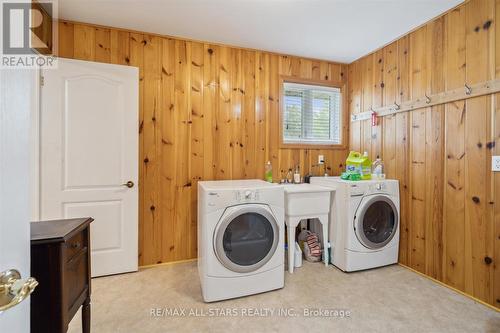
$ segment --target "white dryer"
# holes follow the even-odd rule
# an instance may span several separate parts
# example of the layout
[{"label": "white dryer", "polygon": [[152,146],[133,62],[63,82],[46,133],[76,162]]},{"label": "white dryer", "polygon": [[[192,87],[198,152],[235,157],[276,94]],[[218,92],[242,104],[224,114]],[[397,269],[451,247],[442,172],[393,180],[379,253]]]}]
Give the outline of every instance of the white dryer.
[{"label": "white dryer", "polygon": [[198,181],[198,268],[204,301],[210,302],[259,293],[284,287],[284,187],[259,180],[229,180],[227,181]]},{"label": "white dryer", "polygon": [[399,185],[397,180],[344,181],[337,177],[312,177],[311,183],[332,188],[332,206],[330,212],[330,225],[329,236],[332,254],[331,259],[332,264],[346,272],[368,269],[397,263],[399,246],[399,220],[400,212]]}]

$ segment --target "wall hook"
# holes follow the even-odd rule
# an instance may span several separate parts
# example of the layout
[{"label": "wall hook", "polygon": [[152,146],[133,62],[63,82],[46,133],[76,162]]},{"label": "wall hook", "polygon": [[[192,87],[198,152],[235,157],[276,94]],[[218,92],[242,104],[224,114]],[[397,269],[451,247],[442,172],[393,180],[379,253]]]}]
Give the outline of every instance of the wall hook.
[{"label": "wall hook", "polygon": [[401,108],[400,105],[395,102],[394,101],[395,110],[399,110]]},{"label": "wall hook", "polygon": [[465,83],[466,96],[467,95],[471,95],[472,91],[472,88]]},{"label": "wall hook", "polygon": [[425,93],[426,100],[426,104],[430,104],[431,102],[431,98]]}]

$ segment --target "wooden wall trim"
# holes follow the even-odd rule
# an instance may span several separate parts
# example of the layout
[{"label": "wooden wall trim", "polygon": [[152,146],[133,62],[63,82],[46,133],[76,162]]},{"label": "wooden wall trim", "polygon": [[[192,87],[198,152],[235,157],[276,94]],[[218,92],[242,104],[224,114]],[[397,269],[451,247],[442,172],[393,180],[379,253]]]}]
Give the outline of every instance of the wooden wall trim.
[{"label": "wooden wall trim", "polygon": [[488,308],[493,310],[497,312],[500,312],[500,308],[495,307],[485,302],[484,301],[464,292],[445,283],[430,276],[416,270],[406,265],[399,263],[398,265],[415,273],[433,282],[443,286],[468,298],[474,301],[483,305]]},{"label": "wooden wall trim", "polygon": [[174,261],[157,264],[145,265],[139,266],[139,270],[143,270],[153,268],[165,266],[175,265],[179,264],[183,264],[197,261],[197,258],[191,258],[193,259],[189,259]]},{"label": "wooden wall trim", "polygon": [[464,83],[464,87],[432,94],[423,96],[413,100],[403,102],[400,104],[395,103],[392,105],[384,106],[375,108],[370,106],[370,110],[351,115],[351,122],[366,120],[370,119],[373,112],[374,112],[380,117],[397,114],[398,113],[411,111],[423,108],[427,108],[440,105],[482,96],[494,94],[500,92],[500,79],[496,79],[469,85],[470,84]]}]

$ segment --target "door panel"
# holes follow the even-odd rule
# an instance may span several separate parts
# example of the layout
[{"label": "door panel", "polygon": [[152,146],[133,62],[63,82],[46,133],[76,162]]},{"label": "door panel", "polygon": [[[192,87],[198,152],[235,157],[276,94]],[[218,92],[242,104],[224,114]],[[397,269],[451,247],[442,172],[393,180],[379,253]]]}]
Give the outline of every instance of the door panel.
[{"label": "door panel", "polygon": [[[118,184],[124,178],[123,171],[124,141],[123,130],[127,115],[123,112],[125,99],[123,82],[110,80],[105,76],[92,76],[86,75],[66,79],[63,98],[64,102],[64,154],[65,188],[112,186]],[[87,96],[91,91],[92,97]],[[82,154],[86,158],[82,160]]]},{"label": "door panel", "polygon": [[42,104],[40,133],[41,137],[41,184],[40,207],[42,219],[68,218],[90,216],[95,219],[91,226],[92,277],[138,270],[138,186],[129,187],[122,185],[130,181],[137,185],[138,175],[138,68],[66,59],[60,59],[57,70],[43,70],[44,82],[41,98]]},{"label": "door panel", "polygon": [[92,227],[91,246],[94,256],[101,255],[108,250],[114,250],[122,248],[122,225],[124,224],[122,210],[122,201],[113,201],[90,202],[72,203],[64,203],[64,215],[71,218],[85,216],[91,216],[95,219]]},{"label": "door panel", "polygon": [[[7,70],[0,70],[0,272],[12,269],[16,269],[20,272],[23,279],[30,276],[30,192],[30,143],[30,116],[37,108],[36,86],[38,73],[33,70],[21,69],[11,69]],[[30,331],[29,299],[28,299],[0,314],[0,332],[13,332],[26,333]]]}]

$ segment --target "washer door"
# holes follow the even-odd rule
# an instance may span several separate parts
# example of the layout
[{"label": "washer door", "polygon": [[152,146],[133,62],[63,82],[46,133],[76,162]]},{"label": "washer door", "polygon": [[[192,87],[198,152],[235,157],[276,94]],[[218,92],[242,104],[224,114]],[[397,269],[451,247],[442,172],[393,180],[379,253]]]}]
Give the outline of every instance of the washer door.
[{"label": "washer door", "polygon": [[245,273],[255,271],[264,265],[271,259],[277,248],[279,237],[278,225],[268,206],[255,204],[248,204],[231,207],[226,211],[221,220],[214,236],[214,249],[217,256],[222,265],[234,272]]},{"label": "washer door", "polygon": [[396,207],[390,197],[383,195],[375,195],[364,198],[360,204],[356,213],[354,224],[355,233],[359,241],[366,247],[370,249],[378,249],[384,247],[395,236],[398,226],[398,215]]}]

